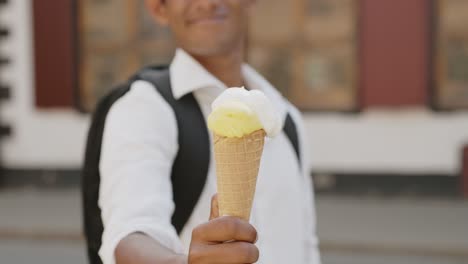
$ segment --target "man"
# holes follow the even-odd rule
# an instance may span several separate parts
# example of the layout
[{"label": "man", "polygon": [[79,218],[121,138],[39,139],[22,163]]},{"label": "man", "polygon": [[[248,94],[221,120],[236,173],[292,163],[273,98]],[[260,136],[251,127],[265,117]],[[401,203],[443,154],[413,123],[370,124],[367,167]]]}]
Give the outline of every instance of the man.
[{"label": "man", "polygon": [[[104,263],[185,263],[193,264],[224,263],[280,263],[309,264],[319,263],[312,192],[307,161],[307,148],[301,151],[303,162],[299,163],[288,139],[283,134],[266,142],[258,179],[256,194],[250,223],[228,216],[218,217],[214,163],[210,161],[206,183],[197,204],[179,237],[170,221],[174,206],[171,184],[171,167],[178,149],[177,127],[173,110],[149,82],[139,80],[133,83],[130,90],[111,107],[105,123],[100,162],[101,181],[99,199],[104,227],[100,255]],[[175,99],[192,92],[205,117],[209,114],[211,102],[226,88],[242,86],[262,90],[272,101],[283,118],[289,113],[297,125],[300,144],[304,145],[304,132],[299,112],[292,106],[264,79],[244,62],[247,25],[255,0],[146,0],[148,9],[158,22],[171,28],[178,47],[176,54],[170,66],[170,81]]]}]

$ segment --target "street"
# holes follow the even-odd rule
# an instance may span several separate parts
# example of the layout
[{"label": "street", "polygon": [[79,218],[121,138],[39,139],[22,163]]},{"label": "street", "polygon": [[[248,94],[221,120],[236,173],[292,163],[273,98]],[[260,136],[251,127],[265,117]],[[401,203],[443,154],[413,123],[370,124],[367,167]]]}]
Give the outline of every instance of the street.
[{"label": "street", "polygon": [[[328,195],[317,195],[316,201],[318,220],[318,232],[321,242],[322,263],[327,264],[420,264],[468,264],[468,227],[468,202],[454,199],[443,200],[426,198],[347,197]],[[27,263],[44,264],[53,264],[58,263],[77,264],[86,263],[86,254],[81,234],[80,196],[78,190],[40,191],[27,189],[25,190],[8,190],[0,193],[0,260],[0,264],[23,264]]]}]

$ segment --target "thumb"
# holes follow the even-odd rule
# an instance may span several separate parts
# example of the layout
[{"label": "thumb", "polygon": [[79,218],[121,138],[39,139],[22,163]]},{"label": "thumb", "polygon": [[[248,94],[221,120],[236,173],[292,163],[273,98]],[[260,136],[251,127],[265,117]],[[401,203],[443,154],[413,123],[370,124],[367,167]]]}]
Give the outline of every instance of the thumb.
[{"label": "thumb", "polygon": [[218,195],[217,193],[213,195],[211,201],[211,207],[209,220],[220,217],[219,216],[219,212],[218,199]]}]

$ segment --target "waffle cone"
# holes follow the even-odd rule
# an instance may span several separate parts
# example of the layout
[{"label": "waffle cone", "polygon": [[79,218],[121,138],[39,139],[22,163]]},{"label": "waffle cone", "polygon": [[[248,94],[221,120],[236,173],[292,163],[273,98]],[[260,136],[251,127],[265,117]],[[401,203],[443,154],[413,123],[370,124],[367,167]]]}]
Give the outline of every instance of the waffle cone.
[{"label": "waffle cone", "polygon": [[226,215],[238,217],[247,221],[249,220],[256,186],[257,177],[264,144],[265,130],[258,130],[241,138],[230,138],[214,135],[214,148],[216,167],[218,196],[219,212],[221,216]]}]

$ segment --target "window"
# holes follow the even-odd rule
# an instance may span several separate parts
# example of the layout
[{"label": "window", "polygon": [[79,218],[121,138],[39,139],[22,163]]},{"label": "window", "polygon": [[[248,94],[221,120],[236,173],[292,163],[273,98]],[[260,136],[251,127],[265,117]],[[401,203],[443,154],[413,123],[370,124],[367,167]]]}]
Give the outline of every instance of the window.
[{"label": "window", "polygon": [[[352,110],[357,107],[356,97],[357,25],[357,7],[356,0],[259,0],[249,29],[248,50],[248,61],[268,79],[281,92],[302,109],[317,110],[337,110],[341,111]],[[152,19],[145,9],[144,0],[79,0],[80,65],[79,76],[80,84],[79,93],[81,105],[85,110],[91,110],[99,97],[106,93],[115,84],[129,77],[131,73],[144,65],[153,64],[169,63],[174,51],[174,44],[167,29],[159,27]]]},{"label": "window", "polygon": [[357,58],[357,0],[296,0],[292,1],[274,0],[258,1],[258,5],[255,18],[252,22],[249,43],[249,61],[271,82],[296,105],[304,110],[349,111],[357,108],[357,82],[356,78]]},{"label": "window", "polygon": [[84,0],[79,2],[80,61],[80,87],[79,92],[81,108],[88,111],[92,110],[97,100],[116,84],[129,78],[136,70],[145,65],[152,64],[169,64],[174,51],[174,44],[171,39],[168,29],[160,27],[153,20],[147,12],[143,0]]},{"label": "window", "polygon": [[438,0],[436,5],[437,15],[437,23],[435,51],[435,70],[434,70],[436,82],[433,101],[436,108],[441,110],[468,109],[468,32],[466,28],[468,24],[468,16],[466,12],[468,9],[468,1],[464,0]]}]

